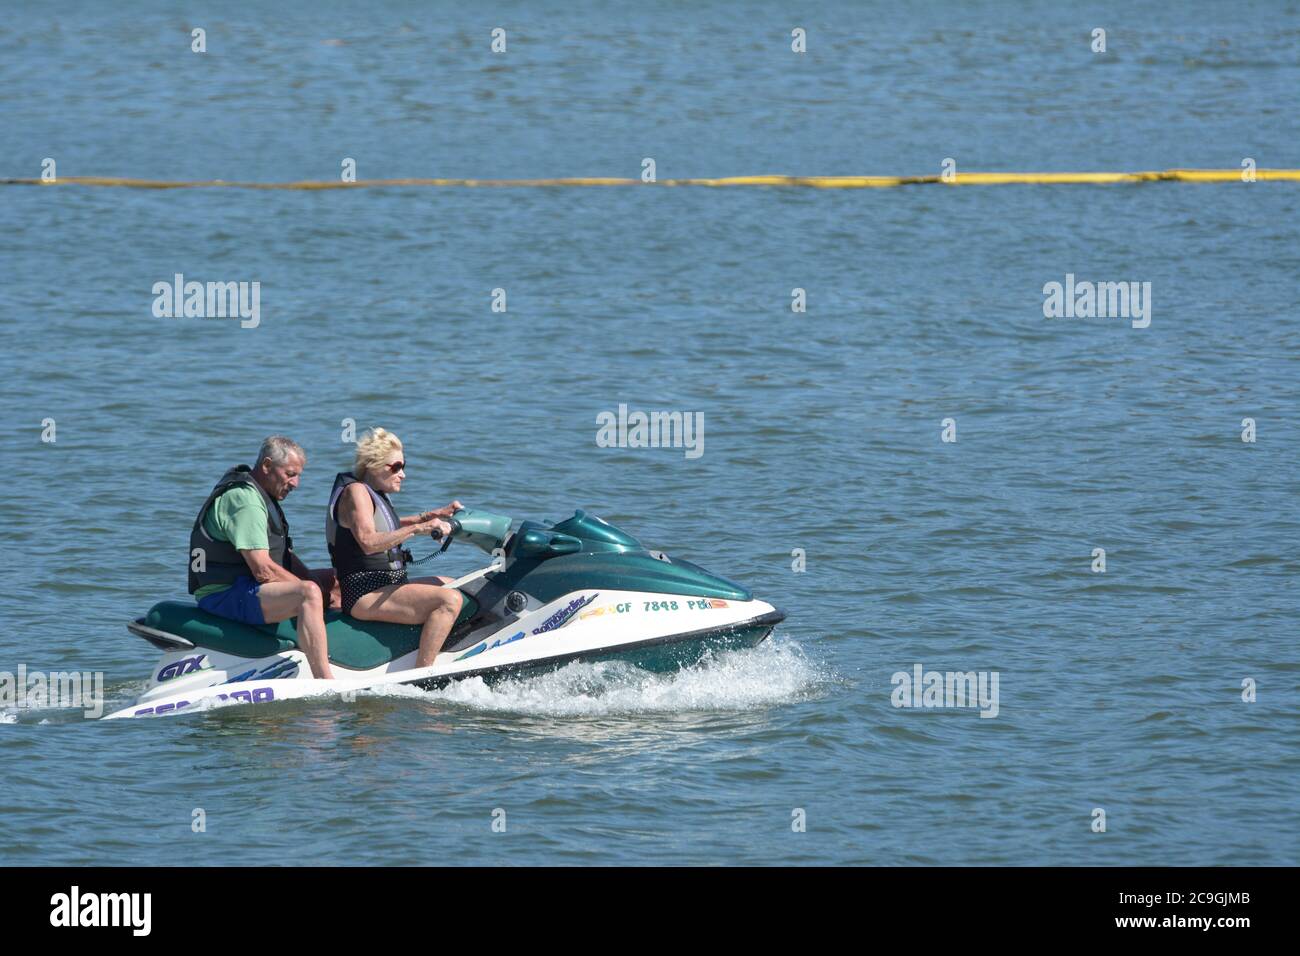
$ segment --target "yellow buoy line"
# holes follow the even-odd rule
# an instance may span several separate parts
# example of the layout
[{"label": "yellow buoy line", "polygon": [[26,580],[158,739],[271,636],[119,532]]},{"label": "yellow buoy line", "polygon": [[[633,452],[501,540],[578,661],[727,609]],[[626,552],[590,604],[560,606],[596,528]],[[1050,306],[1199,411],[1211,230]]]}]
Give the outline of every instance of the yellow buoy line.
[{"label": "yellow buoy line", "polygon": [[74,185],[148,189],[219,188],[298,190],[318,190],[396,187],[489,187],[684,186],[726,187],[739,186],[803,187],[830,189],[879,188],[923,184],[958,185],[1063,184],[1113,184],[1169,181],[1211,183],[1216,182],[1287,181],[1300,182],[1300,169],[1172,169],[1160,171],[1130,172],[1065,172],[1031,173],[1009,172],[959,172],[922,176],[810,176],[764,175],[715,178],[665,179],[648,182],[638,178],[589,177],[521,179],[412,178],[345,181],[245,182],[217,180],[205,181],[180,181],[88,176],[0,179],[0,185]]}]

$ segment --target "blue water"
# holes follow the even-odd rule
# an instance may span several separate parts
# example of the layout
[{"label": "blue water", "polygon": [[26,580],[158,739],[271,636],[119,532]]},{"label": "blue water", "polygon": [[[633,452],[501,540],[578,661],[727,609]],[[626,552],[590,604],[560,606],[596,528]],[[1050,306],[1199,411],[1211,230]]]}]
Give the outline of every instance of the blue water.
[{"label": "blue water", "polygon": [[[332,475],[351,460],[340,423],[385,424],[406,442],[405,512],[460,500],[520,518],[560,518],[583,506],[659,548],[741,581],[790,615],[769,643],[673,676],[590,663],[526,681],[98,724],[62,709],[0,715],[0,864],[595,863],[1290,864],[1300,862],[1297,623],[1300,361],[1300,184],[1254,183],[835,191],[780,189],[409,189],[306,192],[0,187],[0,446],[9,482],[0,509],[0,669],[104,671],[111,707],[137,694],[156,653],[121,626],[160,598],[181,596],[188,525],[213,480],[272,432],[288,432],[309,449],[308,472],[285,506],[306,561],[326,563],[319,527]],[[1300,167],[1300,6],[989,3],[823,5],[793,17],[778,4],[531,5],[315,4],[57,4],[0,17],[0,177],[36,177],[49,156],[61,174],[260,181],[337,178],[345,156],[363,177],[638,176],[650,156],[660,177],[758,174],[934,174],[949,156],[964,170],[1105,170]],[[1044,318],[1042,287],[1065,278],[1152,282],[1152,321]],[[597,448],[596,415],[619,406],[704,413],[705,450]],[[186,278],[261,282],[261,321],[154,318],[152,284]],[[891,674],[926,669],[999,673],[999,713],[891,706]],[[437,571],[468,571],[477,556],[453,547]],[[788,52],[792,27],[808,29],[808,54]],[[208,54],[189,52],[190,27],[207,29]],[[495,26],[508,30],[505,56],[487,48]],[[1097,26],[1109,30],[1104,57],[1088,49]],[[807,290],[808,312],[791,312],[791,289]],[[491,312],[492,289],[507,289],[508,312]]]}]

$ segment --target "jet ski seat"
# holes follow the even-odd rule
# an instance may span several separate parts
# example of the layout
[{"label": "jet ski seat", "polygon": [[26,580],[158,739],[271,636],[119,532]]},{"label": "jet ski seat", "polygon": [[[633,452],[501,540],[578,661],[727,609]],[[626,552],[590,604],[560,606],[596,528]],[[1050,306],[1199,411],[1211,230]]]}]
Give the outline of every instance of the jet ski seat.
[{"label": "jet ski seat", "polygon": [[[268,657],[298,647],[294,620],[257,627],[211,614],[188,602],[165,601],[154,605],[141,623],[155,630],[182,638],[201,648],[251,659]],[[421,628],[417,626],[360,620],[336,611],[327,611],[325,617],[331,662],[353,670],[367,670],[382,666],[418,648]],[[471,595],[464,595],[465,599],[457,625],[471,618],[479,607]]]}]

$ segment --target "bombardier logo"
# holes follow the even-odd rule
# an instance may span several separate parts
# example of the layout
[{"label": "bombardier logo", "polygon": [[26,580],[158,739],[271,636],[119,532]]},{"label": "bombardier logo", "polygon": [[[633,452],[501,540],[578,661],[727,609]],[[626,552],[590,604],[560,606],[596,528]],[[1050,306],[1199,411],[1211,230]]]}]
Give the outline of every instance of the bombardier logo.
[{"label": "bombardier logo", "polygon": [[533,629],[531,633],[535,635],[556,629],[564,625],[572,616],[598,597],[598,593],[585,598],[581,597],[573,599],[568,605],[555,612],[538,627]]}]

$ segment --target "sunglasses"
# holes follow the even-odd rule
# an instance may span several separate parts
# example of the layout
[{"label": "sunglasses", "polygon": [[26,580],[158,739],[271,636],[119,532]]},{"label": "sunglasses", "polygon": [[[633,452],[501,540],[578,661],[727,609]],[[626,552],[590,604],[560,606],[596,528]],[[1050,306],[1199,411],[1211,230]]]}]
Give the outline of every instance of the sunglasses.
[{"label": "sunglasses", "polygon": [[405,461],[399,461],[386,465],[391,474],[395,474],[404,469]]}]

